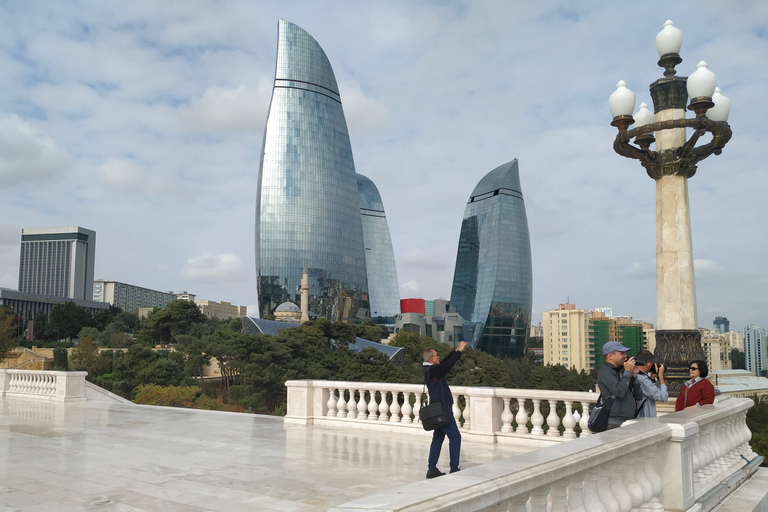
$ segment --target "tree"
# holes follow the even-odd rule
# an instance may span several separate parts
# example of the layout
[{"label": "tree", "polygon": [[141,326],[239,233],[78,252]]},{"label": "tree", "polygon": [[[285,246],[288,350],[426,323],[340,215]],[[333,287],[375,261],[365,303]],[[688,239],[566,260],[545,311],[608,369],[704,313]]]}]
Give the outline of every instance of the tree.
[{"label": "tree", "polygon": [[15,335],[16,333],[14,325],[14,315],[0,310],[0,361],[4,360],[9,352],[18,345],[18,340]]},{"label": "tree", "polygon": [[732,368],[735,369],[746,369],[745,358],[745,353],[735,348],[731,350],[731,354]]},{"label": "tree", "polygon": [[80,345],[71,351],[71,359],[75,366],[75,370],[81,370],[92,371],[99,354],[97,346],[92,335],[88,334],[81,338],[80,339]]},{"label": "tree", "polygon": [[64,304],[56,304],[52,309],[49,317],[50,327],[57,339],[70,338],[75,338],[82,328],[90,325],[91,315],[87,310],[79,306],[72,301],[69,301]]},{"label": "tree", "polygon": [[195,303],[187,300],[176,300],[169,303],[164,309],[154,309],[145,320],[137,338],[142,342],[152,344],[166,345],[171,343],[175,335],[189,334],[195,324],[206,324],[206,318],[200,311]]}]

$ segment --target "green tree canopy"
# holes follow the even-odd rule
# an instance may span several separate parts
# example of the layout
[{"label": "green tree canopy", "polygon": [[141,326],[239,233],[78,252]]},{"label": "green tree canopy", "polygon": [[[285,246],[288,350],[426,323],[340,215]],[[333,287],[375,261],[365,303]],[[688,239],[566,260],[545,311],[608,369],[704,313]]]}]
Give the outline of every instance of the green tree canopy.
[{"label": "green tree canopy", "polygon": [[144,343],[166,345],[172,343],[175,336],[182,334],[189,334],[193,327],[199,324],[206,324],[206,318],[200,311],[195,303],[187,300],[176,300],[171,302],[164,308],[154,310],[144,321],[138,336],[138,340]]},{"label": "green tree canopy", "polygon": [[58,339],[69,338],[76,338],[82,328],[90,325],[91,319],[91,315],[86,309],[79,306],[72,301],[69,301],[63,304],[57,304],[52,309],[49,318],[50,328],[53,333]]}]

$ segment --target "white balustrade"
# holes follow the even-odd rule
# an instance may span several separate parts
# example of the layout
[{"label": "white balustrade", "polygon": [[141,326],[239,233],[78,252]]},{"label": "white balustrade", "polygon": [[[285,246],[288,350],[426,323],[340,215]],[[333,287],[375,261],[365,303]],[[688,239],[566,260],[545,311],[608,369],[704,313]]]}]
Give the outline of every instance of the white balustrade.
[{"label": "white balustrade", "polygon": [[56,401],[64,402],[69,401],[85,401],[85,377],[88,372],[73,372],[3,369],[0,373],[0,398],[7,397],[22,397],[26,399]]}]

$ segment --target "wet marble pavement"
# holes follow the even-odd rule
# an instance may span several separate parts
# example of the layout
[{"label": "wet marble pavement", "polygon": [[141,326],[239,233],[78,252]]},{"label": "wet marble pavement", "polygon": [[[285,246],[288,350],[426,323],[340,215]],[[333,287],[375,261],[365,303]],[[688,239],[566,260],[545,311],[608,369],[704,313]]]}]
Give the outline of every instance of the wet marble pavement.
[{"label": "wet marble pavement", "polygon": [[[338,504],[424,478],[429,438],[415,435],[283,425],[282,418],[232,413],[92,402],[62,404],[8,399],[0,401],[0,511],[39,511],[62,512],[87,510],[102,511],[245,511],[320,512]],[[464,468],[531,450],[525,447],[463,442],[461,463]],[[440,467],[447,468],[448,444],[445,440]]]}]

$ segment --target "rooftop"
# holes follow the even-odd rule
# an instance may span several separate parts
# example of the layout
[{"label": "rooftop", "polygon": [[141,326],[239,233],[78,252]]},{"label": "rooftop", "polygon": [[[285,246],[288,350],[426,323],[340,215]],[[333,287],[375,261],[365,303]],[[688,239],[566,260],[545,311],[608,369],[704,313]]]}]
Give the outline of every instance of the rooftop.
[{"label": "rooftop", "polygon": [[[147,510],[168,512],[209,510],[235,512],[243,510],[322,511],[353,499],[425,479],[428,436],[323,428],[315,426],[284,426],[282,417],[276,417],[90,401],[62,403],[8,399],[0,401],[0,510],[56,511],[63,512],[84,510],[127,511]],[[462,442],[462,465],[464,469],[531,450],[523,446]],[[447,440],[441,458],[444,467],[449,457]]]}]

